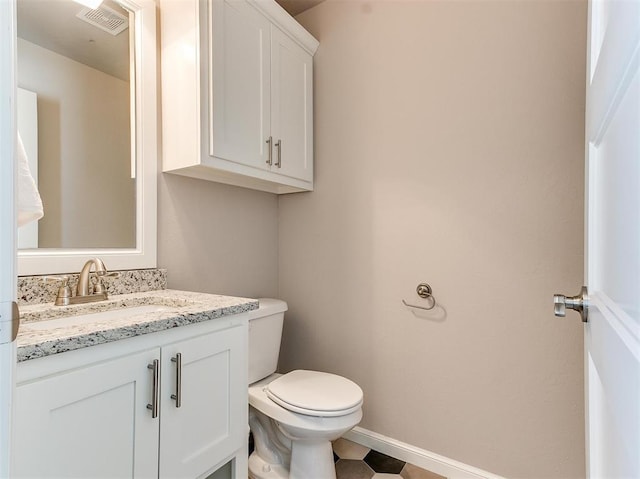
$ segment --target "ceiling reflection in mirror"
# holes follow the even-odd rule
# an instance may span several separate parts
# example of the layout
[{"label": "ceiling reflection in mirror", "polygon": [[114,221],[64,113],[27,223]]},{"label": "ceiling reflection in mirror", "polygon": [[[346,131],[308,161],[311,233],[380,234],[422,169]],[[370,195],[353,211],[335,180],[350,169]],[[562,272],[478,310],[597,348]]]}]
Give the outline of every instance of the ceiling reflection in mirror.
[{"label": "ceiling reflection in mirror", "polygon": [[23,249],[45,248],[62,249],[109,248],[133,248],[136,244],[136,179],[131,177],[135,136],[132,132],[132,100],[134,79],[132,39],[133,15],[115,2],[106,1],[95,11],[71,0],[17,0],[18,38],[17,42],[18,130],[25,147],[33,176],[37,183],[44,207],[44,217],[38,222],[18,229],[18,248]]}]

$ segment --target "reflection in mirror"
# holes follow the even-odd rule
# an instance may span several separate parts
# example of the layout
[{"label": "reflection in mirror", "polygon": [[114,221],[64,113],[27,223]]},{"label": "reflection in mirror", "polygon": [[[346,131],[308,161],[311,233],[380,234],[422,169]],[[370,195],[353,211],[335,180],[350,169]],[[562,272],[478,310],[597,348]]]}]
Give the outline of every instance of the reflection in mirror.
[{"label": "reflection in mirror", "polygon": [[19,229],[19,248],[83,249],[88,248],[136,248],[136,180],[132,176],[132,151],[135,157],[132,128],[135,124],[132,106],[133,79],[133,14],[114,2],[106,1],[95,11],[71,0],[17,0],[18,38],[17,42],[18,126],[43,202],[45,215],[39,222]]}]

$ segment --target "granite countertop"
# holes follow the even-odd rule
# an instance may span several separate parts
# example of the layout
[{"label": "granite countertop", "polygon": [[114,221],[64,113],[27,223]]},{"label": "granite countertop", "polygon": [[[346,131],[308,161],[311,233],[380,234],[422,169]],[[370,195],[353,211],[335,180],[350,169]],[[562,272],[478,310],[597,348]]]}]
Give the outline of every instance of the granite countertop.
[{"label": "granite countertop", "polygon": [[[260,303],[253,299],[171,290],[159,290],[148,292],[114,295],[105,301],[69,306],[55,306],[51,303],[20,306],[21,323],[17,341],[17,358],[19,362],[92,346],[218,318],[257,309]],[[73,324],[73,316],[113,311],[123,308],[149,306],[147,312],[140,312],[108,318],[99,314],[82,318],[81,324]],[[60,321],[61,317],[69,320]]]}]

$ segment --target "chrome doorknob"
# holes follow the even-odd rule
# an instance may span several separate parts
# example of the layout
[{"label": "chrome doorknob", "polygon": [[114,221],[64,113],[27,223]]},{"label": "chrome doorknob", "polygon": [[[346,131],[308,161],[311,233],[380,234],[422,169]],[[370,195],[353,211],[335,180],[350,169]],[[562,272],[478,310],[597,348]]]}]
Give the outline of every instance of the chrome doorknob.
[{"label": "chrome doorknob", "polygon": [[554,314],[558,317],[564,317],[566,314],[566,308],[571,309],[580,313],[582,321],[587,323],[588,319],[588,293],[587,288],[583,286],[579,295],[569,297],[559,294],[554,294]]}]

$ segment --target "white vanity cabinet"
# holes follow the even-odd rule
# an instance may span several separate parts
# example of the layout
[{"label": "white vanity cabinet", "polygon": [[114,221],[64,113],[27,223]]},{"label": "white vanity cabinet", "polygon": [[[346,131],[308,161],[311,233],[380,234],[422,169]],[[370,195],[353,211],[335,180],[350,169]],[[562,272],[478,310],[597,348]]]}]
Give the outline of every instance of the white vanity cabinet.
[{"label": "white vanity cabinet", "polygon": [[248,364],[241,356],[246,354],[246,337],[235,328],[193,338],[163,347],[161,351],[162,381],[160,444],[160,477],[198,477],[216,464],[229,457],[247,441],[246,419],[247,403],[247,374],[237,370],[239,366]]},{"label": "white vanity cabinet", "polygon": [[247,329],[246,314],[233,319],[213,320],[19,363],[14,420],[14,439],[12,443],[12,477],[51,478],[67,477],[194,478],[209,474],[234,458],[234,478],[246,478],[247,392]]},{"label": "white vanity cabinet", "polygon": [[160,0],[162,39],[163,171],[277,193],[313,190],[313,101],[312,80],[313,56],[319,43],[273,0]]},{"label": "white vanity cabinet", "polygon": [[44,478],[81,477],[135,477],[146,478],[157,477],[159,420],[152,418],[145,406],[152,396],[153,389],[147,365],[160,356],[160,350],[156,348],[86,367],[81,367],[18,385],[16,389],[12,449],[12,477]]}]

